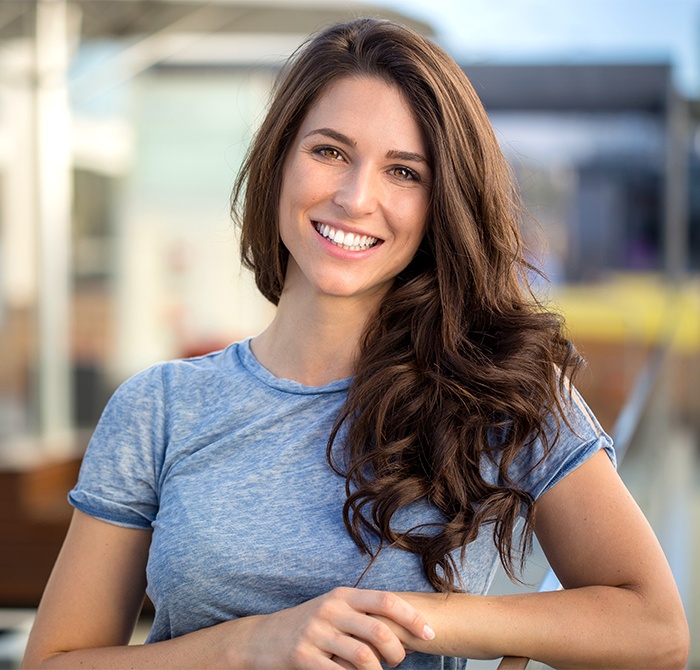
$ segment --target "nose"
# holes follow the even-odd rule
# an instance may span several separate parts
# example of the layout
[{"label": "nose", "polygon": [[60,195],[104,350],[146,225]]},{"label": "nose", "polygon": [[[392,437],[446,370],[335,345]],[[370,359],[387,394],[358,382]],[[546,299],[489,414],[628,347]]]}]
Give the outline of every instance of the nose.
[{"label": "nose", "polygon": [[342,208],[348,217],[355,218],[361,218],[375,211],[378,203],[379,189],[378,176],[374,174],[369,165],[356,165],[342,175],[333,199],[336,205]]}]

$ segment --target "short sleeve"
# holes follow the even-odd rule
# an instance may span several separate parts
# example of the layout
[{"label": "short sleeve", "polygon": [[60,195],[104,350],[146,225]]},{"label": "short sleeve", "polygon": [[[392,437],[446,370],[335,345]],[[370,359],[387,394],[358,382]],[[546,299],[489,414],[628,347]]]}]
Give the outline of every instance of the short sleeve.
[{"label": "short sleeve", "polygon": [[150,529],[158,508],[158,485],[166,439],[165,407],[161,366],[156,366],[134,376],[119,387],[106,406],[86,451],[77,484],[69,494],[69,502],[77,509],[89,515],[114,524],[134,529]]},{"label": "short sleeve", "polygon": [[[522,448],[508,469],[508,475],[512,483],[536,499],[600,450],[604,449],[615,466],[616,460],[612,440],[603,430],[596,418],[576,389],[572,388],[563,401],[566,421],[560,419],[558,432],[553,418],[547,423],[546,432],[550,449],[546,454],[542,440],[536,440]],[[489,460],[483,465],[483,474],[487,481],[498,481],[501,485],[497,464]]]}]

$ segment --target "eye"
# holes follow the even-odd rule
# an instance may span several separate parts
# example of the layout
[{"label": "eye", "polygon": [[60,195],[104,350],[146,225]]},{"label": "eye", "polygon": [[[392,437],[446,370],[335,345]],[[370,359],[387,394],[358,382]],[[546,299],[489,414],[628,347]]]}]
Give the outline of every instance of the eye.
[{"label": "eye", "polygon": [[321,146],[313,148],[315,149],[311,152],[315,154],[331,160],[343,160],[344,158],[339,150],[331,146]]},{"label": "eye", "polygon": [[397,166],[392,168],[391,168],[390,172],[398,179],[404,181],[421,181],[420,176],[414,171],[404,166]]}]

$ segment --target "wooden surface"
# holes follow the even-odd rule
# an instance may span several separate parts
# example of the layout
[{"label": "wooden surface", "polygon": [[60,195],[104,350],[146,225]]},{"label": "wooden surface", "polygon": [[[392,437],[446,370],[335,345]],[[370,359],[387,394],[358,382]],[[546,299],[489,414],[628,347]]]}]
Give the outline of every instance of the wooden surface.
[{"label": "wooden surface", "polygon": [[524,658],[516,657],[504,657],[498,666],[498,670],[524,670],[529,662],[529,660]]},{"label": "wooden surface", "polygon": [[62,461],[0,470],[0,607],[36,607],[65,536],[71,515],[71,509],[66,499],[66,495],[77,479],[79,460]]}]

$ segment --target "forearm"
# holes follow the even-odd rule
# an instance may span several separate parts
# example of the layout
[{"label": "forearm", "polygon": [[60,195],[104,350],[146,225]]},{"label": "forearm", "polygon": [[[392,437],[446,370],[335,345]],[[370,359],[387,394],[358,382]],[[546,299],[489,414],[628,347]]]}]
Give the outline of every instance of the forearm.
[{"label": "forearm", "polygon": [[223,623],[166,641],[143,645],[87,648],[55,653],[43,658],[34,657],[29,649],[22,668],[60,669],[73,670],[78,667],[104,670],[130,668],[162,668],[168,670],[194,668],[223,668],[232,669],[252,667],[246,656],[246,641],[248,630],[258,617],[249,617]]},{"label": "forearm", "polygon": [[625,667],[684,668],[687,651],[687,626],[685,621],[664,613],[673,609],[654,606],[634,590],[620,587],[592,586],[564,591],[506,596],[474,596],[463,594],[400,594],[422,610],[435,629],[436,637],[430,642],[410,640],[411,648],[429,653],[474,658],[496,658],[502,656],[522,656],[544,662],[554,667],[588,668]]},{"label": "forearm", "polygon": [[[86,639],[70,641],[70,633],[63,636],[60,642],[48,640],[38,631],[29,642],[24,668],[165,668],[223,668],[251,670],[255,668],[311,668],[328,669],[350,667],[380,670],[380,659],[384,659],[389,666],[397,665],[404,659],[406,651],[401,638],[388,627],[377,621],[378,616],[392,622],[403,634],[426,640],[435,636],[422,612],[394,594],[382,591],[340,587],[301,604],[269,614],[245,617],[226,622],[171,640],[138,647],[113,647],[100,643],[99,634]],[[112,644],[124,638],[112,636]],[[69,647],[76,651],[52,651]]]}]

